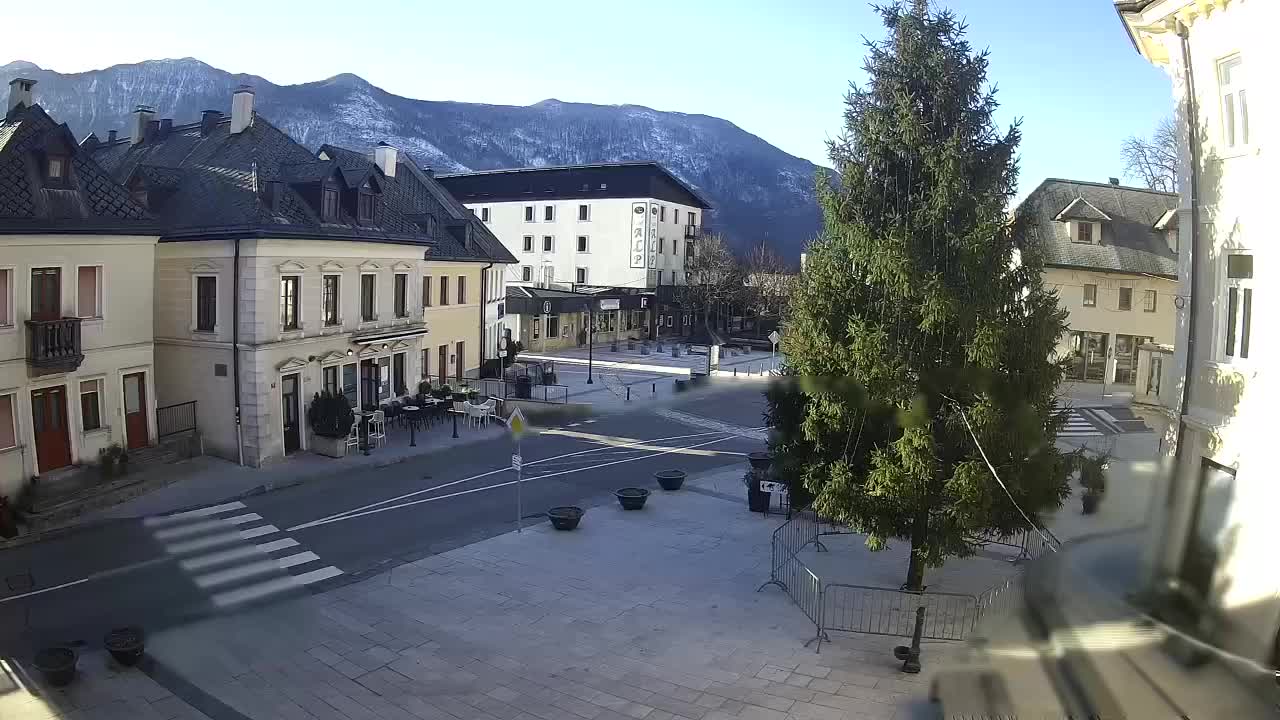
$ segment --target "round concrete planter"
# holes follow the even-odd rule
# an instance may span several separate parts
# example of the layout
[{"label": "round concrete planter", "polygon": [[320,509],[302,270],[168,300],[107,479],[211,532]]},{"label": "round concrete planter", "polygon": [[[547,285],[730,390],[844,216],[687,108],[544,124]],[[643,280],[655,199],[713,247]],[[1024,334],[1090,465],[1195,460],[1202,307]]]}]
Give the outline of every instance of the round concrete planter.
[{"label": "round concrete planter", "polygon": [[104,638],[104,646],[118,663],[127,667],[135,665],[142,657],[145,645],[145,637],[142,628],[132,627],[116,628],[108,632]]},{"label": "round concrete planter", "polygon": [[685,472],[680,470],[663,470],[655,473],[654,477],[664,491],[676,491],[680,489],[687,476]]},{"label": "round concrete planter", "polygon": [[554,507],[548,510],[547,514],[553,526],[556,530],[569,531],[576,529],[585,513],[582,508],[575,506],[563,506],[561,507]]},{"label": "round concrete planter", "polygon": [[772,453],[760,451],[748,453],[748,460],[753,470],[762,471],[766,471],[771,468],[773,461]]},{"label": "round concrete planter", "polygon": [[50,647],[39,651],[34,658],[34,665],[48,684],[55,687],[61,687],[69,684],[75,678],[78,655],[74,649],[66,647]]},{"label": "round concrete planter", "polygon": [[624,510],[638,510],[642,509],[649,495],[649,490],[641,488],[628,487],[615,491],[615,496]]}]

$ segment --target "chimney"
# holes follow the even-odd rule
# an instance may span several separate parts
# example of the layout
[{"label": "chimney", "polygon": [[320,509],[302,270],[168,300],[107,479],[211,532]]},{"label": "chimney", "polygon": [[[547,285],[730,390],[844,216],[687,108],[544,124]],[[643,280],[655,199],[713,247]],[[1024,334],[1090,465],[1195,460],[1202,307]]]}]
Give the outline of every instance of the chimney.
[{"label": "chimney", "polygon": [[143,142],[147,127],[150,120],[155,113],[154,109],[150,106],[144,105],[138,105],[133,112],[134,116],[134,121],[133,134],[131,140],[131,144],[136,145]]},{"label": "chimney", "polygon": [[374,158],[375,164],[382,172],[387,177],[395,177],[397,161],[397,149],[385,142],[379,142],[375,148],[374,153]]},{"label": "chimney", "polygon": [[239,134],[252,125],[254,113],[254,92],[251,86],[241,85],[233,92],[230,134]]},{"label": "chimney", "polygon": [[118,130],[112,129],[108,131],[108,136],[107,143],[116,143],[118,135]]},{"label": "chimney", "polygon": [[160,122],[156,120],[148,120],[145,127],[144,136],[147,141],[153,141],[159,138],[159,134]]},{"label": "chimney", "polygon": [[30,107],[32,104],[32,87],[38,82],[30,79],[16,78],[9,82],[10,91],[6,113],[6,116],[14,110],[20,103],[25,107]]},{"label": "chimney", "polygon": [[206,137],[211,134],[223,117],[221,112],[217,110],[204,110],[201,115],[200,126],[200,133],[202,137]]},{"label": "chimney", "polygon": [[1118,178],[1114,177],[1110,177],[1109,179],[1109,183],[1114,186],[1118,186],[1120,185],[1120,181]]},{"label": "chimney", "polygon": [[164,138],[168,136],[172,129],[173,123],[173,119],[161,119],[159,126],[159,137]]}]

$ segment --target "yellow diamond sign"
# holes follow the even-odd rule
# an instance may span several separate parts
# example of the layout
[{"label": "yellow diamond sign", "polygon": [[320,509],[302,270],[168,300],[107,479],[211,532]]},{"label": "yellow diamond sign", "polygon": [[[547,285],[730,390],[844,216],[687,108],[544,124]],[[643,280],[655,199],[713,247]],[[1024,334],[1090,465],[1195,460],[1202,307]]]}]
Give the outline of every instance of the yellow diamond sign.
[{"label": "yellow diamond sign", "polygon": [[507,420],[507,426],[509,431],[513,438],[520,439],[525,433],[528,427],[528,424],[519,407],[516,407]]}]

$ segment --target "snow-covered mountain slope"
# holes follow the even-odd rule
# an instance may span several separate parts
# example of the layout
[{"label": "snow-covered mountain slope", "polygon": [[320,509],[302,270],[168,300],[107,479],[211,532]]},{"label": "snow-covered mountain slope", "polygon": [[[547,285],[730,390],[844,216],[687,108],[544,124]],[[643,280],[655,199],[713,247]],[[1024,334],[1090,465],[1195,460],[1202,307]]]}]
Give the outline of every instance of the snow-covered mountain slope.
[{"label": "snow-covered mountain slope", "polygon": [[794,262],[803,244],[819,229],[820,217],[813,191],[814,164],[788,154],[721,118],[653,110],[642,106],[606,106],[548,100],[526,107],[418,100],[392,95],[349,73],[301,85],[276,85],[259,76],[228,73],[191,58],[148,61],[81,73],[61,74],[21,61],[0,66],[0,83],[21,76],[38,80],[34,99],[81,137],[93,130],[103,139],[110,128],[129,135],[129,114],[138,103],[155,107],[158,118],[172,118],[178,123],[197,120],[202,109],[229,110],[231,91],[242,82],[254,86],[258,111],[312,149],[327,142],[364,149],[384,140],[413,153],[419,161],[441,171],[629,160],[658,160],[715,204],[714,224],[740,249],[764,239]]}]

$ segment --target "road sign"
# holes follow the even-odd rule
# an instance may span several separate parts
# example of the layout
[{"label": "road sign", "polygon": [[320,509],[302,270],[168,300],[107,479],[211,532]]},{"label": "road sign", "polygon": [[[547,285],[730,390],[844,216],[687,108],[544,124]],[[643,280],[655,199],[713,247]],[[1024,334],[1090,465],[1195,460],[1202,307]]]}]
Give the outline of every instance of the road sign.
[{"label": "road sign", "polygon": [[543,306],[543,315],[551,314],[551,301],[544,301]]},{"label": "road sign", "polygon": [[786,488],[783,484],[778,482],[764,481],[760,481],[760,488],[761,492],[772,493],[781,492]]},{"label": "road sign", "polygon": [[510,433],[517,441],[525,434],[527,428],[527,422],[518,406],[517,406],[507,420],[507,426]]},{"label": "road sign", "polygon": [[780,334],[775,330],[767,336],[771,343],[775,345],[779,343],[782,338]]},{"label": "road sign", "polygon": [[512,468],[516,470],[522,469],[522,457],[519,453],[511,455]]}]

